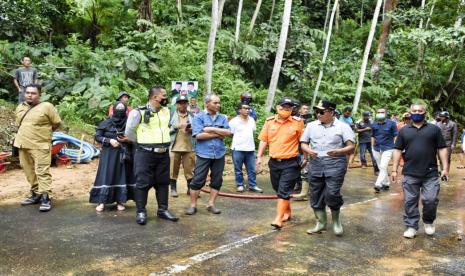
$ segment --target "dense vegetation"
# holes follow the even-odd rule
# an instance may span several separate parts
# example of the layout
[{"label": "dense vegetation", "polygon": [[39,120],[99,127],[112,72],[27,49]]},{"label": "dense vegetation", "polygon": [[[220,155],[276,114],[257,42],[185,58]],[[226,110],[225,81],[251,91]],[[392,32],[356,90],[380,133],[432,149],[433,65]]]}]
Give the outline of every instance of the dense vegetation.
[{"label": "dense vegetation", "polygon": [[[204,71],[210,26],[211,0],[182,0],[180,15],[174,0],[40,0],[5,0],[0,3],[0,97],[14,101],[16,96],[12,80],[14,70],[19,64],[22,56],[28,55],[39,70],[44,89],[43,98],[57,105],[62,116],[69,122],[84,122],[91,125],[104,118],[108,107],[121,89],[133,94],[132,106],[145,102],[147,88],[157,83],[170,87],[171,80],[198,80],[201,91],[204,87]],[[421,9],[419,0],[400,1],[392,15],[393,20],[391,32],[378,77],[372,77],[367,70],[359,112],[386,105],[393,112],[404,112],[412,100],[421,99],[430,104],[429,110],[448,109],[456,121],[465,122],[463,111],[465,104],[465,60],[463,54],[465,28],[457,23],[465,11],[462,0],[427,0],[425,8]],[[248,29],[257,1],[244,0],[241,22],[241,34],[238,43],[234,38],[238,0],[226,0],[216,42],[213,76],[213,90],[222,95],[223,112],[231,114],[241,92],[251,91],[263,121],[263,105],[266,99],[280,31],[283,8],[283,1],[264,0],[253,31],[248,35]],[[325,21],[328,3],[324,0],[293,1],[291,23],[276,97],[290,95],[304,102],[310,103],[320,68],[325,36]],[[363,53],[371,22],[376,1],[359,0],[341,1],[334,28],[328,60],[323,68],[325,73],[320,90],[321,96],[335,101],[341,106],[352,105]],[[152,22],[140,18],[140,5],[151,1]],[[385,14],[380,16],[369,65],[374,58]]]}]

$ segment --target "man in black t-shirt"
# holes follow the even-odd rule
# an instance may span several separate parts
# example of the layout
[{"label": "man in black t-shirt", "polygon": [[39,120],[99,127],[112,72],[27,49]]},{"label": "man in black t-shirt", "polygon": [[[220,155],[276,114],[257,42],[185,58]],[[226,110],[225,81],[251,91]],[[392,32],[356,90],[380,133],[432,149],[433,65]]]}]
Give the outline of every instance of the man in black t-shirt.
[{"label": "man in black t-shirt", "polygon": [[404,222],[407,228],[404,234],[404,238],[414,238],[418,229],[418,225],[420,218],[420,213],[418,207],[418,202],[420,198],[420,192],[423,206],[423,221],[426,235],[433,235],[435,232],[434,221],[436,218],[437,208],[439,200],[438,198],[440,187],[436,157],[438,153],[443,164],[441,178],[447,180],[449,168],[447,146],[440,129],[436,126],[425,121],[426,106],[420,104],[412,104],[410,113],[413,123],[402,128],[399,133],[395,145],[393,165],[391,175],[391,179],[395,181],[401,153],[405,161],[403,170],[404,178],[402,183],[404,198]]},{"label": "man in black t-shirt", "polygon": [[366,151],[368,151],[371,157],[372,162],[375,174],[379,173],[379,169],[377,165],[373,154],[371,140],[372,134],[372,130],[371,125],[372,123],[370,119],[371,113],[367,111],[362,113],[363,119],[355,125],[355,132],[358,132],[360,155],[360,159],[362,166],[362,168],[366,168],[367,162],[365,155]]}]

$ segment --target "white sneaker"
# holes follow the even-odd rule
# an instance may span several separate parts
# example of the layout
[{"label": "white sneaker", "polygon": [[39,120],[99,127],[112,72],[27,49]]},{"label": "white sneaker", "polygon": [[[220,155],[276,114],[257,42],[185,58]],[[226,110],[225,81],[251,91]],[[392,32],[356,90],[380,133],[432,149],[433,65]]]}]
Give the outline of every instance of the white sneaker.
[{"label": "white sneaker", "polygon": [[244,190],[244,186],[238,186],[237,188],[237,192],[243,192]]},{"label": "white sneaker", "polygon": [[410,227],[404,232],[403,236],[406,238],[413,239],[415,236],[417,231],[413,228]]},{"label": "white sneaker", "polygon": [[428,235],[433,235],[435,232],[435,228],[434,224],[424,224],[425,232]]}]

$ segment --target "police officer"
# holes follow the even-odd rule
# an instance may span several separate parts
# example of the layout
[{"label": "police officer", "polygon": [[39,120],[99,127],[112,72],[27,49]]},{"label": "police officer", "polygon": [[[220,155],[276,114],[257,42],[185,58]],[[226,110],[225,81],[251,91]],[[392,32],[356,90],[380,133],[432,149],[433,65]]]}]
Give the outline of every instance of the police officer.
[{"label": "police officer", "polygon": [[343,228],[339,218],[340,210],[343,204],[343,199],[340,192],[347,169],[347,160],[346,156],[354,151],[355,136],[349,125],[340,121],[335,118],[335,113],[336,105],[328,101],[323,101],[315,107],[318,120],[312,122],[308,124],[301,138],[301,147],[303,151],[311,157],[311,159],[308,170],[309,181],[311,184],[311,191],[310,202],[315,214],[317,223],[315,227],[307,231],[308,234],[318,233],[326,229],[326,206],[330,207],[332,215],[333,231],[336,235],[343,235]]},{"label": "police officer", "polygon": [[297,180],[300,176],[300,165],[298,160],[299,150],[299,139],[302,133],[303,127],[303,119],[291,116],[295,104],[293,100],[284,96],[279,102],[276,108],[278,115],[267,118],[259,136],[260,143],[257,155],[256,166],[260,167],[264,153],[267,146],[269,147],[270,160],[268,164],[269,165],[271,182],[273,188],[276,192],[278,197],[277,208],[277,213],[275,219],[271,224],[273,228],[278,230],[282,228],[284,222],[288,220],[291,215],[290,198]]},{"label": "police officer", "polygon": [[125,134],[130,141],[137,143],[136,151],[134,161],[136,179],[135,200],[137,209],[136,222],[141,225],[145,225],[147,221],[146,205],[149,191],[152,186],[155,190],[158,207],[157,217],[177,222],[178,218],[168,210],[168,201],[170,178],[170,159],[169,155],[170,139],[170,112],[167,107],[168,101],[166,91],[162,86],[155,86],[149,89],[148,102],[145,107],[139,108],[130,112],[127,124]]}]

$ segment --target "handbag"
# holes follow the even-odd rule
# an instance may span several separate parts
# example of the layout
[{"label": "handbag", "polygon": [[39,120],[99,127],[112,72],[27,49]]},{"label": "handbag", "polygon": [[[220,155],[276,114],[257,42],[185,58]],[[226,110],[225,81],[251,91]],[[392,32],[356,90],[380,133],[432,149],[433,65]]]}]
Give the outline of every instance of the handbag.
[{"label": "handbag", "polygon": [[[12,148],[12,156],[14,157],[18,157],[19,155],[19,148],[15,147],[14,144],[15,139],[13,139]],[[34,108],[34,107],[39,105],[40,103],[36,105],[31,107],[32,108],[28,109],[22,117],[20,121],[18,127],[18,131],[24,119],[30,110]]]}]

